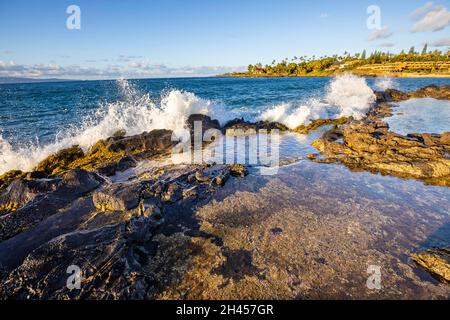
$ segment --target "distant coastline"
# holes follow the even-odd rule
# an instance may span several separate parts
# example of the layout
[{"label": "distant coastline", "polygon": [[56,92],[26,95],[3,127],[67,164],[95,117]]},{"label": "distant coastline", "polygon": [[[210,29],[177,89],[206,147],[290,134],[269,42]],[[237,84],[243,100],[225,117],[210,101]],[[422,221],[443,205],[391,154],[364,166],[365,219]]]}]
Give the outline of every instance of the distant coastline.
[{"label": "distant coastline", "polygon": [[[219,75],[217,77],[242,78],[299,78],[306,77],[334,77],[343,74],[343,72],[318,75],[319,74],[294,75],[270,74],[251,74],[244,72],[238,72],[234,73],[230,73]],[[372,74],[358,73],[351,70],[349,72],[354,73],[360,76],[369,77],[381,77],[404,78],[450,78],[450,73],[432,73],[428,74],[412,73],[396,73]]]},{"label": "distant coastline", "polygon": [[63,79],[58,79],[54,78],[44,79],[31,78],[13,77],[0,77],[0,84],[19,84],[36,83],[57,82],[77,81],[79,80]]},{"label": "distant coastline", "polygon": [[346,52],[342,55],[324,56],[317,58],[314,56],[310,58],[303,56],[290,59],[286,58],[279,62],[273,60],[271,64],[266,64],[258,63],[254,65],[250,64],[245,72],[240,72],[228,73],[221,76],[228,77],[323,77],[334,76],[349,72],[362,76],[373,77],[389,76],[390,77],[405,77],[416,78],[427,77],[432,78],[443,77],[447,78],[450,77],[450,52],[433,51],[429,51],[426,44],[420,53],[415,51],[413,46],[408,53],[402,52],[398,54],[386,53],[379,51],[372,52],[367,58],[365,49],[362,53],[351,54]]}]

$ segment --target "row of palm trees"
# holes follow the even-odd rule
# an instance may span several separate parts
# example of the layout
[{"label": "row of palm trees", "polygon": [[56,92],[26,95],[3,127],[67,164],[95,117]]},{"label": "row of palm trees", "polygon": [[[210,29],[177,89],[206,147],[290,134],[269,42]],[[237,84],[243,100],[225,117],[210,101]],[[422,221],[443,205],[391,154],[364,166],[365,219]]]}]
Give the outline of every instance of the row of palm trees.
[{"label": "row of palm trees", "polygon": [[262,65],[261,63],[248,65],[248,73],[253,74],[293,75],[298,74],[306,74],[314,72],[319,73],[342,67],[349,65],[353,67],[370,64],[405,62],[419,62],[442,61],[450,61],[450,50],[444,53],[438,50],[429,51],[426,44],[420,53],[416,51],[412,46],[408,52],[402,51],[398,54],[379,51],[375,51],[368,55],[365,49],[362,53],[351,54],[345,51],[342,55],[323,56],[317,57],[313,55],[312,57],[302,56],[284,59],[279,62],[273,60],[271,64]]}]

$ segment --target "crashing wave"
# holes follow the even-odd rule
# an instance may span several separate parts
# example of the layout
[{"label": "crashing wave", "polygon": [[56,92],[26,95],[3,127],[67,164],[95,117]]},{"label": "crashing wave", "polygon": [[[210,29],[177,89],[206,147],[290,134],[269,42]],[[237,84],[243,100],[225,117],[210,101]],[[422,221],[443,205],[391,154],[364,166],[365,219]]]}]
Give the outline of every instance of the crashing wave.
[{"label": "crashing wave", "polygon": [[306,104],[290,103],[283,103],[272,107],[263,112],[260,116],[260,120],[273,121],[280,122],[293,129],[301,125],[307,125],[310,121],[318,119],[332,119],[351,116],[357,119],[364,117],[375,101],[376,97],[373,91],[367,84],[365,79],[351,74],[345,74],[334,78],[328,86],[325,97],[310,99]]}]

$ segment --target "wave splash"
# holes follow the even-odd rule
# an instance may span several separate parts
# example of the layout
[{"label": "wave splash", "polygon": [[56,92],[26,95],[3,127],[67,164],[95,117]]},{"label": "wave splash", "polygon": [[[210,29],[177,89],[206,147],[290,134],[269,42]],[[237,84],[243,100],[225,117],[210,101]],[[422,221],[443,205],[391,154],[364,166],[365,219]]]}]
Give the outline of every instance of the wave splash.
[{"label": "wave splash", "polygon": [[[238,112],[234,112],[220,103],[201,98],[190,92],[178,90],[171,90],[164,93],[157,99],[153,99],[148,93],[142,94],[127,80],[121,79],[116,82],[123,98],[113,103],[100,104],[94,115],[85,118],[81,123],[58,133],[52,143],[44,145],[32,142],[22,145],[12,145],[0,135],[0,174],[12,170],[30,171],[42,160],[62,149],[78,144],[85,151],[99,140],[110,137],[118,130],[125,130],[128,136],[156,129],[170,129],[179,137],[184,136],[187,118],[192,114],[203,114],[218,120],[223,125],[228,121],[243,115]],[[306,124],[315,119],[324,118],[352,117],[359,118],[363,117],[375,101],[375,95],[363,78],[348,74],[333,79],[327,88],[325,97],[312,99],[305,104],[284,103],[271,107],[257,116],[245,115],[251,118],[246,120],[264,120],[280,122],[293,129],[302,124]]]},{"label": "wave splash", "polygon": [[156,129],[168,129],[176,132],[182,132],[186,125],[186,121],[189,115],[197,113],[208,115],[218,120],[223,124],[232,118],[233,114],[225,111],[224,107],[218,103],[197,97],[194,93],[177,90],[172,90],[163,94],[157,103],[148,93],[142,94],[131,84],[127,80],[121,79],[116,82],[124,99],[111,103],[101,104],[93,116],[87,117],[83,120],[81,125],[73,126],[64,131],[57,134],[53,143],[42,145],[38,143],[29,143],[25,145],[13,146],[0,135],[0,174],[13,170],[30,171],[41,161],[60,150],[77,144],[85,151],[99,140],[110,137],[118,130],[125,130],[128,136]]},{"label": "wave splash", "polygon": [[357,119],[362,118],[369,110],[375,101],[376,97],[373,91],[367,84],[365,79],[351,74],[346,74],[333,79],[327,88],[326,95],[322,98],[315,98],[311,99],[305,104],[300,104],[287,102],[272,107],[263,112],[258,119],[263,120],[280,122],[293,129],[299,126],[308,124],[310,121],[318,119],[331,119],[351,116]]},{"label": "wave splash", "polygon": [[384,77],[377,78],[375,82],[375,85],[376,89],[383,91],[387,90],[388,89],[396,89],[397,87],[397,86],[396,82],[391,78],[386,76],[382,76]]}]

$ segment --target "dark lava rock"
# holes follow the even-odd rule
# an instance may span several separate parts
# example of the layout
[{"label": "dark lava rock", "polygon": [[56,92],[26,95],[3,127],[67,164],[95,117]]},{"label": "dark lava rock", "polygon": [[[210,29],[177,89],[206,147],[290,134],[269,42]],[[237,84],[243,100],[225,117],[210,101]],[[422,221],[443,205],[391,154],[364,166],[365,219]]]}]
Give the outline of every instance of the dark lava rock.
[{"label": "dark lava rock", "polygon": [[233,164],[229,166],[230,168],[230,173],[232,176],[239,177],[246,177],[244,176],[248,175],[248,171],[247,167],[241,164]]},{"label": "dark lava rock", "polygon": [[274,227],[276,228],[272,228],[271,231],[274,235],[278,235],[282,233],[283,231],[283,229],[278,227]]},{"label": "dark lava rock", "polygon": [[426,252],[412,255],[413,261],[423,268],[433,276],[443,283],[450,284],[450,248],[435,248],[429,250]]},{"label": "dark lava rock", "polygon": [[122,151],[128,153],[135,153],[144,152],[153,154],[158,153],[162,153],[167,151],[174,146],[176,142],[172,141],[172,131],[163,129],[159,130],[154,130],[150,132],[145,132],[141,134],[117,139],[118,138],[112,138],[108,139],[106,147],[108,151],[113,152],[117,152]]},{"label": "dark lava rock", "polygon": [[129,210],[135,208],[139,205],[140,195],[142,188],[142,183],[136,183],[132,184],[113,184],[106,187],[93,193],[93,201],[96,208],[103,211],[122,211]]},{"label": "dark lava rock", "polygon": [[64,149],[60,151],[55,154],[50,156],[38,164],[35,171],[40,171],[44,172],[49,175],[52,174],[56,174],[62,171],[69,169],[70,164],[76,160],[84,157],[84,153],[82,149],[78,146],[73,146],[70,148]]},{"label": "dark lava rock", "polygon": [[[145,249],[139,246],[149,240],[152,235],[153,225],[150,218],[134,218],[128,221],[94,230],[73,232],[58,237],[35,249],[18,268],[11,272],[7,278],[3,280],[0,297],[4,298],[13,297],[21,299],[36,299],[44,297],[51,299],[118,299],[144,299],[151,283],[151,277],[146,277],[142,267],[146,262]],[[67,286],[70,281],[69,266],[76,266],[81,272],[81,285],[79,290]]]},{"label": "dark lava rock", "polygon": [[242,118],[238,118],[233,120],[232,120],[225,124],[224,129],[228,135],[233,135],[237,132],[241,131],[245,133],[246,131],[253,130],[257,131],[260,130],[268,130],[268,131],[276,129],[282,131],[288,131],[289,129],[288,127],[282,124],[277,122],[263,121],[259,121],[254,123],[246,121]]},{"label": "dark lava rock", "polygon": [[133,156],[129,155],[122,157],[117,164],[116,169],[116,171],[121,172],[133,167],[134,167],[137,165],[137,161]]},{"label": "dark lava rock", "polygon": [[388,89],[383,92],[377,92],[376,94],[378,102],[387,102],[392,101],[396,102],[414,98],[433,98],[437,99],[450,100],[450,85],[439,85],[441,86],[434,85],[430,85],[415,91],[405,92],[395,89]]},{"label": "dark lava rock", "polygon": [[30,201],[16,210],[2,217],[0,221],[0,241],[8,239],[19,233],[27,230],[33,227],[41,221],[59,212],[59,210],[65,207],[75,200],[86,195],[98,187],[103,183],[103,179],[95,173],[77,169],[69,172],[62,176],[61,180],[57,185],[56,190],[36,196]]},{"label": "dark lava rock", "polygon": [[200,114],[193,114],[188,117],[187,123],[190,130],[192,135],[192,133],[194,129],[194,122],[201,122],[202,128],[202,133],[210,129],[222,130],[220,124],[218,120],[213,120],[208,116]]},{"label": "dark lava rock", "polygon": [[450,150],[450,144],[447,144],[447,135],[414,135],[404,136],[390,131],[386,123],[379,121],[365,120],[361,121],[354,121],[342,129],[334,129],[325,134],[312,144],[328,158],[324,160],[313,160],[317,162],[340,162],[352,169],[360,169],[399,176],[399,177],[421,179],[431,184],[442,185],[450,185],[450,160],[445,156]]},{"label": "dark lava rock", "polygon": [[9,185],[7,189],[0,193],[0,214],[3,210],[4,213],[16,210],[32,200],[38,195],[50,192],[55,191],[59,184],[62,179],[55,179],[29,180],[19,179],[15,180]]}]

